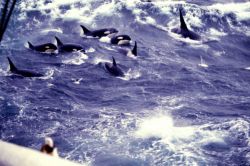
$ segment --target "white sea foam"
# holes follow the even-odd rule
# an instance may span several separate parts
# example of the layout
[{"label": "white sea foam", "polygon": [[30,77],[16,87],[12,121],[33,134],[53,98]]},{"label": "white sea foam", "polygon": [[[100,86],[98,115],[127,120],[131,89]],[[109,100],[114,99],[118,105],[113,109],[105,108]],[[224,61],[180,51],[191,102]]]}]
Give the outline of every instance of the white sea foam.
[{"label": "white sea foam", "polygon": [[[101,15],[102,16],[110,16],[115,14],[118,12],[114,12],[120,7],[113,1],[104,3],[98,6],[93,10],[91,4],[95,1],[91,0],[82,1],[78,0],[67,1],[57,0],[51,1],[51,3],[44,4],[44,0],[33,1],[31,0],[25,0],[27,1],[22,1],[20,5],[22,11],[28,11],[37,10],[43,13],[43,14],[47,14],[45,10],[51,10],[49,14],[51,18],[55,19],[58,18],[62,18],[72,20],[70,19],[75,19],[80,21],[84,20],[84,25],[91,25],[94,29],[95,25],[94,23],[93,25],[93,20],[97,17]],[[65,5],[69,5],[69,9],[62,13],[59,7]],[[75,6],[76,3],[80,3],[82,5],[81,8]]]},{"label": "white sea foam", "polygon": [[249,36],[250,36],[250,29],[246,31],[246,35]]},{"label": "white sea foam", "polygon": [[105,59],[104,59],[100,57],[96,57],[93,61],[94,64],[96,65],[102,63],[112,63],[112,61]]},{"label": "white sea foam", "polygon": [[114,51],[116,51],[116,49],[115,49],[110,46],[101,46],[107,50]]},{"label": "white sea foam", "polygon": [[9,69],[9,65],[7,70],[0,68],[0,75],[2,76],[6,76],[10,75]]},{"label": "white sea foam", "polygon": [[86,50],[86,53],[92,53],[96,51],[94,48],[90,47],[90,48]]},{"label": "white sea foam", "polygon": [[214,28],[210,28],[209,31],[209,39],[212,40],[219,40],[219,37],[226,36],[227,34],[227,33],[220,31]]},{"label": "white sea foam", "polygon": [[123,77],[117,77],[119,78],[126,81],[133,79],[136,79],[140,77],[141,75],[142,74],[138,71],[134,71],[130,69],[125,73],[125,76]]},{"label": "white sea foam", "polygon": [[[201,148],[208,148],[208,154],[210,149],[210,145],[221,145],[220,150],[227,150],[230,146],[226,140],[230,139],[230,140],[238,142],[239,136],[245,135],[241,138],[239,138],[249,142],[249,133],[248,135],[249,128],[249,124],[247,121],[240,119],[235,119],[230,121],[222,122],[215,124],[209,123],[197,126],[189,126],[179,127],[175,126],[173,120],[170,116],[162,114],[158,114],[138,120],[137,124],[137,129],[134,134],[135,138],[138,138],[146,140],[150,138],[158,138],[157,141],[167,145],[168,148],[176,153],[180,153],[187,157],[195,158],[199,153],[199,158],[206,161],[206,156],[201,152]],[[211,149],[211,153],[214,151]]]},{"label": "white sea foam", "polygon": [[250,67],[247,67],[244,69],[249,70],[250,70]]},{"label": "white sea foam", "polygon": [[212,50],[212,55],[219,57],[225,54],[225,51],[216,51]]},{"label": "white sea foam", "polygon": [[47,87],[53,87],[54,85],[55,84],[49,83],[47,83]]},{"label": "white sea foam", "polygon": [[52,28],[50,29],[49,27],[48,29],[44,29],[40,32],[45,33],[52,32],[63,33],[62,29],[60,28]]},{"label": "white sea foam", "polygon": [[139,124],[138,129],[135,134],[136,134],[137,137],[142,138],[157,137],[162,138],[164,142],[168,142],[172,141],[176,139],[191,137],[194,134],[195,130],[194,128],[190,127],[176,127],[174,126],[172,118],[163,115],[159,115],[159,116],[152,117],[143,119],[141,123]]},{"label": "white sea foam", "polygon": [[53,79],[54,69],[53,68],[49,68],[46,73],[43,77],[41,77],[39,78],[45,80],[49,79]]},{"label": "white sea foam", "polygon": [[250,2],[244,2],[242,3],[225,3],[221,4],[221,3],[214,4],[212,5],[207,7],[208,9],[213,10],[218,10],[224,14],[230,13],[234,13],[237,17],[237,18],[239,21],[246,20],[250,19]]},{"label": "white sea foam", "polygon": [[210,28],[210,34],[216,36],[224,36],[227,34],[224,32],[222,32],[213,28]]},{"label": "white sea foam", "polygon": [[61,61],[65,64],[67,64],[80,65],[86,62],[84,61],[89,58],[88,57],[86,54],[85,54],[81,52],[74,52],[74,56],[71,57],[63,60]]}]

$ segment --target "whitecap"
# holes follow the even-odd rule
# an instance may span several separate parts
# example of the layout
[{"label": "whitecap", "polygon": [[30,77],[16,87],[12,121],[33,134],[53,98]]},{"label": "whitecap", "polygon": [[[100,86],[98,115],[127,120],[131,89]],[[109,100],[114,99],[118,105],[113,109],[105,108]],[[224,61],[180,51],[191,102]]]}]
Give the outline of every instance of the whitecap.
[{"label": "whitecap", "polygon": [[74,52],[74,56],[71,57],[67,59],[62,60],[62,63],[67,64],[80,65],[86,62],[84,61],[89,58],[88,57],[86,54],[85,54],[81,52]]},{"label": "whitecap", "polygon": [[54,71],[54,69],[50,68],[49,68],[45,75],[43,77],[39,77],[39,79],[47,80],[48,79],[53,79]]},{"label": "whitecap", "polygon": [[130,69],[124,74],[124,77],[116,77],[126,81],[128,81],[132,79],[136,79],[140,77],[141,75],[142,74],[138,71],[134,71]]}]

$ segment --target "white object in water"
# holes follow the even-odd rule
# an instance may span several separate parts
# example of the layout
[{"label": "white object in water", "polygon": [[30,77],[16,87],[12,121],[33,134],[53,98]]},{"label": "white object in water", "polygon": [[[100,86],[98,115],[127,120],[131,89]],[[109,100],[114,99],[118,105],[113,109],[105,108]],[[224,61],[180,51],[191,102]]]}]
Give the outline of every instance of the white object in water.
[{"label": "white object in water", "polygon": [[200,64],[197,64],[201,67],[207,68],[208,66],[204,61],[201,55],[200,58]]}]

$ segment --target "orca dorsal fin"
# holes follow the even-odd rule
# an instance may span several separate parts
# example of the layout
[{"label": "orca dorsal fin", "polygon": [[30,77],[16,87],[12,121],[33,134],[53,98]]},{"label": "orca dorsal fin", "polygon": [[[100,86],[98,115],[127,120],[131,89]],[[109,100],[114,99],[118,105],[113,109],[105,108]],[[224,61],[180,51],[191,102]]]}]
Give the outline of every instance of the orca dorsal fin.
[{"label": "orca dorsal fin", "polygon": [[27,42],[30,49],[33,49],[34,47],[29,41]]},{"label": "orca dorsal fin", "polygon": [[60,39],[56,36],[55,35],[56,42],[57,40],[57,45],[60,46],[64,45],[63,44]]},{"label": "orca dorsal fin", "polygon": [[115,66],[116,68],[117,65],[115,60],[114,57],[112,57],[113,61],[113,66]]},{"label": "orca dorsal fin", "polygon": [[179,9],[180,17],[180,21],[181,25],[180,26],[181,30],[188,30],[186,23],[185,23],[181,9]]},{"label": "orca dorsal fin", "polygon": [[8,61],[9,61],[10,71],[12,72],[17,70],[17,69],[9,57],[7,57]]},{"label": "orca dorsal fin", "polygon": [[133,55],[136,56],[137,56],[137,42],[135,40],[135,44],[133,49],[132,50]]},{"label": "orca dorsal fin", "polygon": [[90,29],[89,31],[85,26],[81,25],[80,25],[83,30],[83,33],[86,34],[86,33],[90,33]]}]

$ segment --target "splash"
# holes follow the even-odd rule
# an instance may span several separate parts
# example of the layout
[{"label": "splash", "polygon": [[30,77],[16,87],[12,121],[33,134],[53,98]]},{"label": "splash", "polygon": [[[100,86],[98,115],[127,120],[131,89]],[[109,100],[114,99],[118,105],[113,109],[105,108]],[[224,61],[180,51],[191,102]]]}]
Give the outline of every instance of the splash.
[{"label": "splash", "polygon": [[139,71],[135,70],[133,70],[129,69],[128,72],[125,73],[125,77],[117,77],[123,80],[128,81],[132,79],[136,79],[140,77],[141,75],[141,73]]},{"label": "splash", "polygon": [[66,59],[62,61],[64,64],[67,64],[80,65],[86,62],[84,61],[89,58],[88,57],[86,54],[85,54],[81,52],[75,52],[75,54],[76,56],[71,57],[73,58]]},{"label": "splash", "polygon": [[175,127],[173,122],[172,118],[169,117],[164,115],[159,115],[159,116],[147,118],[142,120],[143,121],[139,124],[138,129],[135,133],[136,136],[140,138],[158,137],[162,139],[164,142],[168,143],[177,139],[187,138],[191,137],[194,133],[195,132],[195,128],[189,127]]}]

